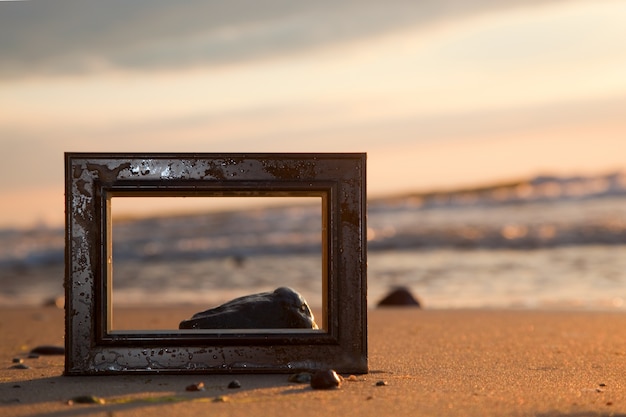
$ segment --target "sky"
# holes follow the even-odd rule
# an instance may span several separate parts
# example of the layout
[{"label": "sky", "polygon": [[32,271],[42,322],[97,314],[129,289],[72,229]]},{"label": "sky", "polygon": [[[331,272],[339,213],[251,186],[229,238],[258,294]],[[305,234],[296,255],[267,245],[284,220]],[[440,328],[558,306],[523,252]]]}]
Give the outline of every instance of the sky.
[{"label": "sky", "polygon": [[72,152],[368,152],[368,194],[373,197],[398,193],[474,186],[543,174],[567,175],[604,173],[623,168],[626,138],[626,0],[422,0],[363,0],[302,2],[293,0],[167,1],[158,0],[108,1],[36,0],[0,3],[0,228],[64,224],[63,153]]}]

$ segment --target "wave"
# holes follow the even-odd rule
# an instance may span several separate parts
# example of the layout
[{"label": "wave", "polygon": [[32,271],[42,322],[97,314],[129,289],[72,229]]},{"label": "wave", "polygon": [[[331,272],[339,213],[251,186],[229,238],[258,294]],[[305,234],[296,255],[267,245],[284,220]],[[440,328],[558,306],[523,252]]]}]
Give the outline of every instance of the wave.
[{"label": "wave", "polygon": [[463,248],[498,248],[523,249],[572,245],[611,244],[626,244],[626,173],[614,172],[605,175],[560,177],[554,176],[538,176],[530,179],[457,190],[406,194],[390,198],[374,200],[369,203],[369,250],[448,247]]},{"label": "wave", "polygon": [[369,200],[369,210],[396,204],[408,204],[415,208],[427,208],[477,206],[508,204],[517,204],[527,202],[537,202],[572,201],[597,198],[626,196],[626,172],[616,171],[604,175],[586,176],[555,176],[543,175],[521,180],[490,184],[483,186],[449,190],[440,190],[428,192],[408,193],[392,197]]},{"label": "wave", "polygon": [[[457,190],[414,193],[370,200],[368,207],[368,247],[369,251],[426,248],[502,248],[519,249],[591,244],[626,244],[626,173],[615,172],[606,175],[561,177],[553,176],[538,176],[530,179]],[[119,261],[176,260],[200,260],[223,257],[236,259],[264,255],[321,253],[321,214],[318,206],[282,206],[223,212],[127,220],[114,225],[114,260]],[[42,227],[25,230],[0,230],[0,268],[33,268],[64,264],[64,229]]]}]

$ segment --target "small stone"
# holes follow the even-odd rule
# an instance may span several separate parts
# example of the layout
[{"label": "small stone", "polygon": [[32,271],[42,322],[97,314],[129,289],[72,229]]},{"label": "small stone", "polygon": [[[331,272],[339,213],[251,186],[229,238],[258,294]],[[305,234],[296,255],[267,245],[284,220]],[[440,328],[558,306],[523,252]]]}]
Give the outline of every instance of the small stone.
[{"label": "small stone", "polygon": [[33,353],[29,353],[27,357],[29,359],[36,359],[40,358],[40,355]]},{"label": "small stone", "polygon": [[606,384],[604,383],[600,383],[599,386],[602,387],[606,387]]},{"label": "small stone", "polygon": [[354,382],[358,381],[358,378],[354,375],[350,375],[347,379],[347,381]]},{"label": "small stone", "polygon": [[407,288],[404,287],[400,287],[395,289],[377,303],[378,307],[393,306],[415,307],[420,308],[421,306],[420,302],[415,298]]},{"label": "small stone", "polygon": [[386,386],[388,385],[387,381],[382,380],[378,380],[380,381],[377,381],[375,385],[378,386]]},{"label": "small stone", "polygon": [[31,368],[27,365],[23,363],[19,363],[11,367],[11,369],[21,369],[26,370],[24,369],[29,369]]},{"label": "small stone", "polygon": [[73,398],[68,401],[68,405],[79,404],[105,404],[105,400],[102,398],[96,396],[90,395],[84,395],[82,396],[78,396]]},{"label": "small stone", "polygon": [[65,353],[65,348],[61,346],[43,345],[35,348],[31,350],[30,354],[43,355],[64,355]]},{"label": "small stone", "polygon": [[219,396],[215,398],[214,397],[213,402],[228,402],[229,400],[230,399],[226,396]]},{"label": "small stone", "polygon": [[186,391],[190,391],[194,392],[197,391],[204,391],[205,389],[204,383],[203,382],[199,382],[199,383],[188,385],[185,389]]},{"label": "small stone", "polygon": [[227,387],[229,389],[236,389],[241,388],[241,384],[238,380],[234,380],[230,382]]},{"label": "small stone", "polygon": [[310,383],[312,375],[308,372],[300,372],[302,373],[298,373],[290,375],[288,379],[290,381],[288,382],[301,383]]},{"label": "small stone", "polygon": [[13,358],[12,361],[12,363],[20,364],[24,362],[22,358]]},{"label": "small stone", "polygon": [[329,389],[340,388],[341,380],[337,373],[333,370],[321,370],[314,373],[311,378],[311,387],[314,389]]},{"label": "small stone", "polygon": [[22,386],[18,384],[16,384],[11,387],[15,388],[21,388]]}]

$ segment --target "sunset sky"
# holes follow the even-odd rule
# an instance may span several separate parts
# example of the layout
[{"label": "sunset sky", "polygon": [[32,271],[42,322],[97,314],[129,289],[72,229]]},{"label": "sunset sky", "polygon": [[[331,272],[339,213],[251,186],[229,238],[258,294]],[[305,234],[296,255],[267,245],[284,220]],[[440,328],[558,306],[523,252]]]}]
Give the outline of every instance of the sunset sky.
[{"label": "sunset sky", "polygon": [[488,0],[368,0],[300,2],[291,0],[173,1],[152,0],[104,1],[43,0],[0,4],[0,228],[46,224],[57,226],[63,224],[63,152],[368,152],[368,195],[379,196],[402,192],[479,185],[541,174],[594,174],[625,168],[626,143],[626,1]]}]

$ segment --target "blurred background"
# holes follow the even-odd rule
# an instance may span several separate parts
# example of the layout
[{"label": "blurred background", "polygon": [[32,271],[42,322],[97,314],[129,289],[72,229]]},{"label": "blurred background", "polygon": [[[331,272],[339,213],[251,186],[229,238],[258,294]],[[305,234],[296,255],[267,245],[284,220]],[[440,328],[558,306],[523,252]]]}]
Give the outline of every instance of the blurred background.
[{"label": "blurred background", "polygon": [[371,303],[394,285],[408,285],[431,307],[546,307],[623,308],[626,181],[623,162],[626,142],[626,1],[493,0],[286,1],[119,1],[32,0],[0,4],[0,304],[31,303],[62,293],[64,197],[63,152],[367,152],[370,238],[369,277]]}]

